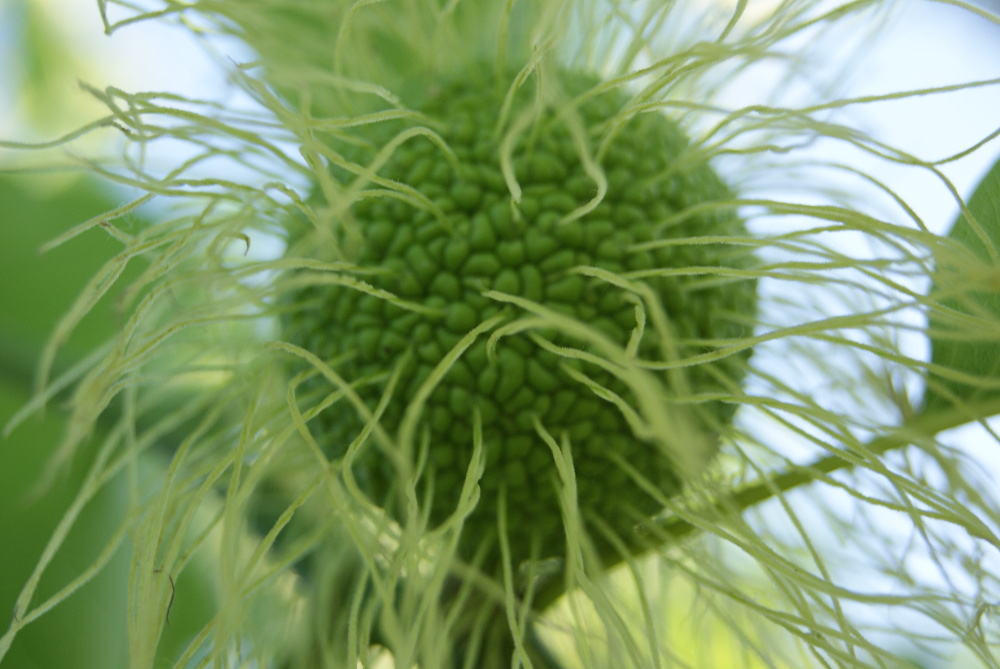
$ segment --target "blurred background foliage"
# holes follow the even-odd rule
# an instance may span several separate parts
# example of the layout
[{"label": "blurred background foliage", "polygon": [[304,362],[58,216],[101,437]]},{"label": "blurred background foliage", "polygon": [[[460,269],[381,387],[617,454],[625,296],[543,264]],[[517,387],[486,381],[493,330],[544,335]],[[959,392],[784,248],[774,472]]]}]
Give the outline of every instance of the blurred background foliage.
[{"label": "blurred background foliage", "polygon": [[[92,176],[62,171],[20,173],[16,166],[0,165],[0,286],[0,408],[0,427],[6,424],[32,398],[38,359],[59,321],[100,268],[120,250],[121,244],[98,228],[87,231],[66,244],[42,253],[43,245],[75,225],[123,204],[126,197]],[[34,0],[16,0],[0,4],[0,63],[6,84],[0,94],[0,132],[5,139],[52,138],[94,118],[102,109],[96,100],[89,100],[77,85],[97,68],[52,17],[57,7]],[[32,416],[0,442],[0,611],[9,616],[19,615],[15,603],[55,529],[76,496],[96,449],[90,448],[78,455],[66,471],[60,471],[48,489],[38,490],[36,485],[65,429],[66,417],[58,395],[41,415]],[[127,537],[106,567],[89,582],[21,632],[3,662],[3,668],[124,667],[127,659],[126,614],[129,553]],[[121,475],[88,503],[43,577],[35,605],[60,591],[91,566],[124,520],[129,495]],[[89,313],[60,348],[53,374],[58,375],[108,340],[117,331],[122,319],[114,288]],[[208,584],[191,569],[175,583],[184,594],[172,608],[162,647],[166,657],[176,656],[204,624]],[[115,285],[126,286],[142,269],[133,262]],[[134,215],[131,224],[141,228],[144,220]]]}]

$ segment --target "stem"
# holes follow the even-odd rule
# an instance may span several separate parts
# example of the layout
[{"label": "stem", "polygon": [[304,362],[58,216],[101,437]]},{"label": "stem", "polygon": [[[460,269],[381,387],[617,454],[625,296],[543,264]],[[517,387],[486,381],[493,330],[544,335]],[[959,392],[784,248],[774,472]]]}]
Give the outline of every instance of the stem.
[{"label": "stem", "polygon": [[[712,514],[738,514],[756,505],[837,471],[853,469],[858,462],[835,453],[818,459],[812,463],[774,474],[725,495],[715,502],[695,511],[692,515],[705,516]],[[944,431],[974,422],[978,422],[1000,414],[1000,396],[971,403],[917,414],[889,433],[871,440],[864,449],[865,454],[873,458],[879,458],[889,452],[909,445],[921,439],[931,438]],[[697,531],[700,527],[687,520],[677,516],[659,520],[649,526],[646,531],[622,538],[626,542],[628,557],[619,552],[602,556],[602,565],[605,571],[611,569],[628,559],[671,546]],[[540,588],[534,602],[535,610],[542,611],[566,593],[565,579],[555,576]],[[996,538],[980,535],[969,529],[974,535],[992,542]]]}]

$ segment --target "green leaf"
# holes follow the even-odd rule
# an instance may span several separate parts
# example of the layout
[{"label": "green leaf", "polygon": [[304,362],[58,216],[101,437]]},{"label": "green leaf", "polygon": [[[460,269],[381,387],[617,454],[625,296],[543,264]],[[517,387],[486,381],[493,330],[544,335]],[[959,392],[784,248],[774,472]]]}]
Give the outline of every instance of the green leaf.
[{"label": "green leaf", "polygon": [[[34,416],[0,444],[0,619],[0,637],[6,633],[13,616],[24,617],[27,612],[13,608],[23,586],[34,569],[52,533],[75,496],[93,456],[94,446],[88,447],[54,488],[37,500],[30,492],[65,427],[65,416],[54,411],[45,416]],[[127,645],[125,640],[128,564],[126,552],[120,550],[96,577],[20,632],[0,666],[11,669],[45,667],[125,667]],[[125,503],[127,497],[123,481],[116,481],[103,490],[85,507],[64,544],[44,574],[31,606],[38,606],[75,579],[95,561],[126,514]],[[0,375],[0,425],[29,399],[24,386],[7,382]]]},{"label": "green leaf", "polygon": [[[60,319],[69,309],[83,288],[107,261],[122,251],[123,245],[98,227],[89,230],[63,245],[43,254],[39,252],[44,244],[72,227],[121,204],[103,184],[92,178],[67,179],[61,176],[0,176],[0,287],[0,375],[29,386],[42,348]],[[115,302],[119,292],[113,287],[76,329],[61,350],[60,361],[64,366],[75,362],[113,335],[124,318]],[[124,286],[141,271],[142,266],[130,266],[119,280],[118,286]],[[134,216],[129,223],[138,228],[144,222]]]},{"label": "green leaf", "polygon": [[1000,397],[1000,162],[998,160],[980,183],[967,204],[967,211],[959,215],[948,236],[947,243],[935,249],[936,269],[929,301],[929,330],[932,362],[925,399],[925,410],[930,411],[957,404],[970,403]]}]

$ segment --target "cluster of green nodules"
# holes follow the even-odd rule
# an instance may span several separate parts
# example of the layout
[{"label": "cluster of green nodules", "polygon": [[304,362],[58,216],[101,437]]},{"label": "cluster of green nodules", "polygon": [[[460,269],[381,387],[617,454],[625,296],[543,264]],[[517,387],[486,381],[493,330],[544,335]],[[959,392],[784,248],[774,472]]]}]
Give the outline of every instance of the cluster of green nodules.
[{"label": "cluster of green nodules", "polygon": [[[744,234],[741,220],[720,206],[686,218],[675,216],[698,204],[731,199],[730,193],[703,160],[675,169],[679,157],[691,158],[686,139],[674,123],[658,113],[641,113],[620,128],[598,162],[608,184],[605,198],[584,216],[571,217],[596,197],[597,185],[580,156],[581,146],[554,110],[540,113],[515,141],[512,165],[522,197],[515,203],[501,169],[498,115],[503,98],[491,85],[469,80],[443,84],[419,106],[458,160],[449,160],[440,146],[422,135],[405,141],[377,173],[380,177],[412,187],[434,204],[431,208],[393,197],[370,197],[357,200],[350,213],[362,241],[350,261],[366,269],[360,280],[426,309],[416,311],[352,287],[322,285],[299,291],[285,337],[331,362],[373,412],[384,394],[389,375],[404,364],[397,387],[381,418],[381,426],[393,437],[421,385],[450,350],[476,326],[499,313],[517,319],[526,312],[483,294],[490,290],[527,299],[590,326],[624,349],[637,325],[635,300],[623,289],[573,270],[593,266],[649,285],[668,317],[674,353],[682,357],[707,351],[704,341],[739,337],[755,311],[755,286],[752,280],[706,282],[702,276],[633,275],[658,268],[746,266],[748,255],[727,244],[680,244],[640,250],[637,245],[662,239]],[[599,518],[623,532],[661,507],[615,460],[621,458],[667,496],[682,486],[670,458],[658,447],[637,437],[620,409],[571,376],[575,369],[635,406],[627,384],[606,369],[543,349],[531,336],[539,336],[559,346],[592,351],[585,343],[548,327],[499,338],[491,355],[487,349],[488,334],[478,338],[451,367],[425,403],[415,437],[414,458],[427,448],[417,498],[429,502],[432,524],[453,514],[466,478],[474,441],[474,416],[480,416],[486,461],[479,502],[464,528],[460,551],[468,557],[485,544],[496,547],[499,500],[505,499],[506,525],[515,565],[523,558],[560,556],[565,550],[560,481],[553,455],[536,428],[539,423],[557,440],[570,442],[582,518]],[[355,475],[366,493],[393,513],[401,514],[400,478],[395,459],[373,442],[355,463]],[[342,399],[323,411],[311,426],[332,457],[342,456],[366,422],[351,403]],[[685,369],[689,393],[729,392],[744,373],[746,354]],[[597,129],[621,111],[622,96],[602,93],[575,107],[575,118],[586,129]],[[690,412],[708,432],[730,423],[735,405],[713,401],[690,406]],[[366,128],[373,152],[353,156],[362,165],[406,126],[400,120]],[[651,325],[637,348],[640,359],[662,361],[666,351]],[[588,77],[565,75],[560,83],[569,95],[583,93],[595,83]],[[527,92],[512,108],[512,118],[536,104]],[[314,387],[318,396],[334,391],[325,381]],[[600,137],[587,136],[591,152]],[[667,372],[658,372],[669,390]]]}]

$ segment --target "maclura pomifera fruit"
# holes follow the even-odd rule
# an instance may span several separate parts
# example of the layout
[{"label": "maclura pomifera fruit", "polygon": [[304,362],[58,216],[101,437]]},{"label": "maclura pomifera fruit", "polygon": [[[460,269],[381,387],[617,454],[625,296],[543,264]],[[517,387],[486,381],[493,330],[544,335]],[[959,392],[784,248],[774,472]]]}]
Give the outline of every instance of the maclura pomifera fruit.
[{"label": "maclura pomifera fruit", "polygon": [[[735,413],[734,395],[746,371],[748,348],[698,364],[675,364],[733,343],[751,332],[757,296],[744,226],[732,207],[733,195],[673,121],[656,107],[628,109],[620,91],[596,92],[596,78],[559,71],[528,77],[515,92],[484,71],[481,76],[444,81],[428,90],[413,108],[420,113],[351,129],[356,141],[341,153],[361,169],[330,168],[345,188],[361,179],[366,185],[332,232],[340,259],[357,268],[352,282],[318,283],[298,290],[290,299],[284,339],[317,355],[349,383],[368,411],[343,396],[320,413],[310,427],[331,458],[342,456],[362,431],[395,381],[377,423],[389,441],[371,435],[351,466],[361,489],[397,519],[405,515],[405,486],[410,486],[434,526],[454,514],[477,442],[486,461],[478,482],[481,497],[462,527],[459,554],[486,566],[499,563],[498,530],[503,513],[512,561],[565,556],[566,477],[560,471],[553,443],[572,463],[577,513],[595,544],[608,550],[607,528],[623,534],[663,508],[663,500],[679,492],[684,477],[676,456],[687,448],[711,451]],[[476,337],[449,366],[415,413],[411,407],[435,369],[475,327],[499,315],[499,323]],[[655,438],[642,430],[660,409],[677,432]],[[655,379],[653,397],[637,397],[626,368]],[[409,409],[415,418],[408,447],[394,443]],[[311,387],[323,398],[337,389],[319,375]],[[492,336],[516,320],[523,325]],[[621,352],[609,358],[609,343]]]}]

